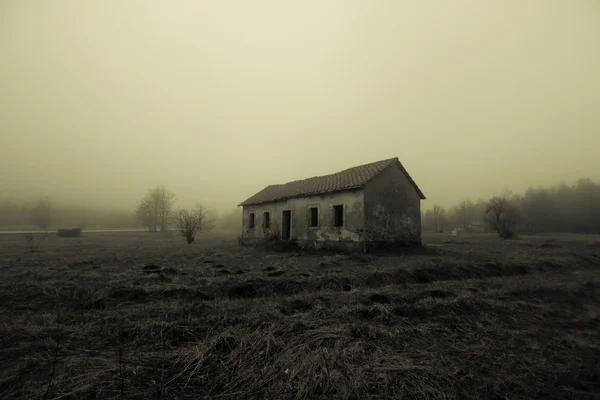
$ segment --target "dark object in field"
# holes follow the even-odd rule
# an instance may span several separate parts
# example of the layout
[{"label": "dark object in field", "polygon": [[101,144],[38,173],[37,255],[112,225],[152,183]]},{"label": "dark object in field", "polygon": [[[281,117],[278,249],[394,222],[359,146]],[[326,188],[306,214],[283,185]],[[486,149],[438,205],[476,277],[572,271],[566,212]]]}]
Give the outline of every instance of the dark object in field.
[{"label": "dark object in field", "polygon": [[223,274],[231,274],[231,272],[227,270],[226,270],[222,269],[224,270],[219,270],[218,273]]},{"label": "dark object in field", "polygon": [[237,275],[240,275],[245,273],[246,272],[242,270],[239,270],[235,271],[236,276]]},{"label": "dark object in field", "polygon": [[304,277],[308,277],[312,276],[308,273],[302,273],[298,275],[300,275],[300,276]]},{"label": "dark object in field", "polygon": [[75,228],[71,229],[59,229],[57,232],[57,236],[62,237],[80,237],[81,235],[81,228]]},{"label": "dark object in field", "polygon": [[262,270],[265,272],[272,271],[273,271],[277,268],[274,267],[268,267]]},{"label": "dark object in field", "polygon": [[143,267],[144,271],[158,271],[160,268],[160,266],[152,264],[148,264]]},{"label": "dark object in field", "polygon": [[243,284],[245,285],[240,285],[231,287],[228,291],[228,298],[251,298],[256,297],[257,293],[256,289],[252,285],[248,284]]},{"label": "dark object in field", "polygon": [[348,292],[352,290],[352,288],[350,284],[344,284],[343,286],[343,290]]},{"label": "dark object in field", "polygon": [[369,301],[373,303],[377,303],[388,304],[391,302],[391,298],[388,296],[383,294],[379,294],[377,293],[370,296],[369,297]]},{"label": "dark object in field", "polygon": [[270,277],[275,277],[284,275],[285,271],[274,271],[276,272],[272,272],[267,275]]}]

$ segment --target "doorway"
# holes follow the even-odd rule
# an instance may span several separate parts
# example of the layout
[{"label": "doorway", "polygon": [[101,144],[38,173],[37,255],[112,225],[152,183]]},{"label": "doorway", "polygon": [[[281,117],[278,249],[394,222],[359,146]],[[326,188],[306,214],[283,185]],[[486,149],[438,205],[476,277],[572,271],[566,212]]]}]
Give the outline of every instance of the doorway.
[{"label": "doorway", "polygon": [[291,210],[286,210],[282,211],[282,231],[281,235],[283,240],[290,240],[291,238]]}]

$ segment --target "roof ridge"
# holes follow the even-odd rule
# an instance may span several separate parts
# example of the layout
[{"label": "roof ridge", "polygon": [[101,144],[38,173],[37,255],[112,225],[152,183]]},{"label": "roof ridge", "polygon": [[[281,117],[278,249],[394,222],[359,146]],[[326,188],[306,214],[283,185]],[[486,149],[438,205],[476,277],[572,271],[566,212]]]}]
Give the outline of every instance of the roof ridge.
[{"label": "roof ridge", "polygon": [[340,171],[328,174],[312,176],[307,178],[299,179],[281,184],[275,184],[270,186],[282,185],[309,180],[309,179],[322,178],[327,177],[339,174],[349,171],[353,169],[365,167],[385,162],[390,162],[398,160],[398,156],[393,158],[387,159],[371,162],[350,167]]},{"label": "roof ridge", "polygon": [[424,198],[421,192],[401,164],[398,157],[390,158],[350,167],[340,171],[325,175],[314,176],[287,182],[283,184],[274,184],[266,187],[240,204],[238,206],[264,203],[305,196],[318,195],[346,190],[351,190],[361,188],[381,173],[391,165],[397,162],[403,172],[420,195]]}]

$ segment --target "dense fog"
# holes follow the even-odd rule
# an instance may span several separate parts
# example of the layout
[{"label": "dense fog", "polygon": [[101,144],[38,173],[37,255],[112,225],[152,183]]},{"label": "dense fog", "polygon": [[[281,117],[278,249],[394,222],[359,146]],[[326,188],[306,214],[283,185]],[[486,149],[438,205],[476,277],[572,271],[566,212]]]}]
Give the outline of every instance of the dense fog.
[{"label": "dense fog", "polygon": [[[516,199],[524,221],[538,229],[591,229],[582,214],[591,211],[599,177],[600,105],[600,3],[592,1],[530,0],[526,2],[436,1],[432,2],[335,0],[285,3],[276,0],[195,2],[169,2],[150,0],[80,2],[75,0],[39,1],[5,0],[0,5],[0,226],[31,224],[31,211],[43,197],[53,204],[53,225],[136,226],[135,209],[150,189],[163,185],[174,194],[177,207],[192,207],[199,203],[224,219],[239,203],[266,186],[335,172],[358,165],[397,156],[426,195],[423,212],[437,205],[446,210],[447,223],[455,226],[452,208],[469,197],[481,209],[490,198],[508,188],[523,199]],[[563,181],[577,189],[554,188]],[[578,184],[578,179],[592,179],[596,186],[589,183]],[[527,192],[529,186],[548,189]]]}]

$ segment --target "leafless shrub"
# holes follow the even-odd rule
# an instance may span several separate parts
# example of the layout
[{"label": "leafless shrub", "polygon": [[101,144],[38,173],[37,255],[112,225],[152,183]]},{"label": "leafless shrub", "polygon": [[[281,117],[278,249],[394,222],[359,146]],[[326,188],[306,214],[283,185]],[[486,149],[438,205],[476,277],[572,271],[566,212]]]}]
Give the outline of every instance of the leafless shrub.
[{"label": "leafless shrub", "polygon": [[195,239],[197,233],[214,229],[214,218],[202,205],[198,205],[193,209],[182,209],[177,212],[175,220],[177,228],[181,236],[185,238],[188,244],[194,243]]},{"label": "leafless shrub", "polygon": [[512,195],[510,191],[506,191],[502,196],[495,196],[489,200],[486,210],[486,221],[495,233],[496,232],[501,239],[510,239],[516,237],[515,225],[518,215],[516,207],[513,206],[512,201]]}]

